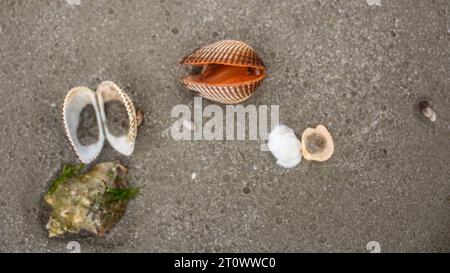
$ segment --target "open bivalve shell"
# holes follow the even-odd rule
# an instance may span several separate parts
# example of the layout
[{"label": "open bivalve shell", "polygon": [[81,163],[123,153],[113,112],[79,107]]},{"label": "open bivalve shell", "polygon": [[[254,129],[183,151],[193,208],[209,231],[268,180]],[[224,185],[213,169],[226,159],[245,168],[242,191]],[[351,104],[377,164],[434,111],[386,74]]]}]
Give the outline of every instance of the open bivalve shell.
[{"label": "open bivalve shell", "polygon": [[320,125],[314,129],[310,128],[306,129],[302,136],[302,152],[303,156],[306,160],[323,162],[329,160],[333,156],[334,152],[334,142],[332,137],[326,126]]},{"label": "open bivalve shell", "polygon": [[[70,90],[64,101],[63,110],[63,119],[66,135],[81,162],[88,164],[95,160],[100,153],[104,145],[106,139],[116,151],[126,156],[130,156],[134,152],[135,141],[137,133],[137,127],[136,112],[133,104],[128,95],[115,84],[111,82],[103,82],[97,87],[97,93],[85,87],[78,87]],[[107,125],[107,118],[105,110],[105,104],[111,101],[119,101],[125,106],[129,121],[128,132],[126,135],[116,136],[111,133]],[[90,145],[83,145],[78,138],[77,131],[80,124],[80,117],[83,110],[87,105],[92,105],[95,111],[98,128],[98,141]]]},{"label": "open bivalve shell", "polygon": [[256,90],[261,84],[266,76],[264,63],[256,53],[254,49],[242,42],[233,40],[224,40],[198,49],[181,61],[182,65],[190,65],[201,69],[200,74],[191,75],[183,79],[183,83],[188,89],[196,91],[204,98],[217,102],[227,104],[234,104],[242,102],[248,99]]}]

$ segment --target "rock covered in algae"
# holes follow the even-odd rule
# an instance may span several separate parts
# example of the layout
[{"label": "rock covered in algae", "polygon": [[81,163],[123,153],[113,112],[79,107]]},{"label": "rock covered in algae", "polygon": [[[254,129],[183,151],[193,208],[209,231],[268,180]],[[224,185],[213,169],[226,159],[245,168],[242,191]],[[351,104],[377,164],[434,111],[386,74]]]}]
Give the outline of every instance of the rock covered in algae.
[{"label": "rock covered in algae", "polygon": [[100,163],[84,174],[80,174],[85,165],[73,166],[65,166],[61,175],[58,179],[54,181],[46,195],[45,200],[52,209],[52,212],[48,223],[46,227],[49,232],[49,236],[52,237],[63,235],[67,233],[79,233],[82,231],[86,231],[98,236],[102,237],[118,223],[124,214],[129,200],[134,199],[139,192],[139,189],[128,187],[128,183],[126,179],[127,169],[118,162]]}]

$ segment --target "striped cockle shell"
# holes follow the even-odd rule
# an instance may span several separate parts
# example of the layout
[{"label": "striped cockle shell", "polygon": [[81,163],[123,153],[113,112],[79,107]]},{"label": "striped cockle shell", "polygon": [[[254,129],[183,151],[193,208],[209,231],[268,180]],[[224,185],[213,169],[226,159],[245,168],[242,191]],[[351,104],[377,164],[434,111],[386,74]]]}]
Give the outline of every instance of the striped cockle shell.
[{"label": "striped cockle shell", "polygon": [[[189,76],[183,79],[183,84],[189,89],[197,92],[206,99],[226,104],[234,104],[242,102],[248,99],[262,83],[265,77],[265,65],[253,48],[243,42],[231,40],[224,40],[198,49],[180,62],[185,65],[190,65],[203,68],[202,74],[203,80],[201,80],[196,76]],[[226,79],[221,79],[216,82],[209,82],[205,79],[212,75],[217,76],[218,74],[214,74],[214,69],[220,67],[221,71],[218,73],[225,73],[224,69],[231,69],[247,68],[245,69],[240,69],[242,75],[232,75],[240,80],[230,81]],[[206,72],[211,73],[206,76]],[[246,70],[248,73],[244,74]]]},{"label": "striped cockle shell", "polygon": [[252,47],[241,41],[229,40],[223,40],[204,47],[203,46],[181,60],[182,64],[194,65],[211,64],[220,64],[236,66],[241,66],[257,68],[265,71],[265,66],[263,62],[256,53]]},{"label": "striped cockle shell", "polygon": [[[133,104],[128,95],[115,84],[111,82],[103,82],[98,87],[96,92],[84,87],[78,87],[70,90],[64,101],[63,110],[63,119],[66,135],[70,143],[81,162],[88,164],[94,161],[100,153],[104,145],[106,139],[115,150],[124,155],[129,156],[133,153],[134,149],[137,132],[137,127],[136,112]],[[114,136],[107,127],[107,117],[105,111],[105,104],[110,101],[119,101],[125,106],[129,121],[128,134],[121,136]],[[80,121],[80,115],[84,108],[91,104],[95,110],[99,131],[98,141],[91,145],[85,145],[81,144],[77,136],[77,131]]]}]

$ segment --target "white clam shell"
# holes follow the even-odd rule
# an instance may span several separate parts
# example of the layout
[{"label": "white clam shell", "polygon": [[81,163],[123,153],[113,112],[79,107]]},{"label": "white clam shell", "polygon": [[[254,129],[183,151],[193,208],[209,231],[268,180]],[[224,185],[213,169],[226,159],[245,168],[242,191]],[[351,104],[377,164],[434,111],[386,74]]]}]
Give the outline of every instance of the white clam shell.
[{"label": "white clam shell", "polygon": [[[74,150],[81,162],[88,164],[94,161],[100,153],[104,145],[106,139],[116,151],[126,156],[130,156],[134,151],[137,128],[136,112],[133,104],[128,95],[112,82],[103,82],[97,87],[97,93],[85,87],[78,87],[70,90],[64,101],[63,110],[63,119],[66,135]],[[105,103],[116,100],[124,104],[129,118],[129,125],[128,134],[121,136],[115,136],[111,134],[107,126],[107,119],[105,111]],[[99,130],[99,137],[97,143],[90,145],[82,145],[77,136],[77,131],[80,120],[80,115],[84,108],[90,104],[93,106],[95,111]]]},{"label": "white clam shell", "polygon": [[[97,91],[97,97],[99,106],[100,114],[102,120],[106,138],[113,148],[120,153],[126,156],[130,156],[134,150],[136,136],[137,132],[137,128],[136,111],[134,106],[131,100],[125,92],[120,89],[117,85],[111,82],[103,82],[98,86]],[[127,135],[119,136],[117,137],[111,134],[107,126],[105,108],[106,103],[114,100],[122,102],[125,107],[127,111],[129,122],[129,129]]]},{"label": "white clam shell", "polygon": [[[69,91],[69,92],[65,99],[63,107],[63,118],[66,135],[70,143],[78,157],[83,163],[90,163],[98,157],[103,147],[105,139],[95,92],[85,87],[78,87]],[[92,105],[95,110],[97,123],[99,130],[99,138],[97,143],[85,146],[81,144],[77,136],[77,130],[79,125],[81,112],[87,105]]]},{"label": "white clam shell", "polygon": [[268,147],[274,157],[278,160],[276,163],[285,168],[292,168],[298,165],[302,161],[301,146],[301,142],[297,137],[292,129],[284,125],[277,125],[272,131],[269,135]]}]

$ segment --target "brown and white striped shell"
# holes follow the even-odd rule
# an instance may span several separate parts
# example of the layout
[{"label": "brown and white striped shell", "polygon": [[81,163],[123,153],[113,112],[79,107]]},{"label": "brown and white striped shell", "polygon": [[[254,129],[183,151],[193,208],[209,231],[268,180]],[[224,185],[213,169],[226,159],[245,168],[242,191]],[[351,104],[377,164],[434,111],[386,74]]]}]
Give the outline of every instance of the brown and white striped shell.
[{"label": "brown and white striped shell", "polygon": [[264,64],[253,48],[243,42],[231,40],[224,40],[198,49],[181,61],[182,65],[190,65],[194,67],[198,67],[202,69],[200,74],[191,75],[183,79],[183,83],[188,89],[196,91],[204,98],[221,103],[228,104],[234,104],[242,102],[248,99],[256,90],[261,84],[266,76],[265,71],[266,69]]},{"label": "brown and white striped shell", "polygon": [[[84,87],[78,87],[70,90],[64,101],[63,110],[63,119],[66,135],[70,143],[81,162],[88,164],[95,160],[100,153],[104,145],[106,139],[115,150],[124,155],[129,156],[133,153],[134,149],[137,132],[137,125],[136,112],[133,104],[128,95],[115,84],[111,82],[103,82],[98,87],[96,92]],[[126,135],[118,136],[113,135],[108,128],[107,123],[107,117],[105,111],[105,104],[110,101],[119,101],[125,106],[129,121],[128,133]],[[80,114],[87,105],[92,105],[95,111],[98,128],[98,141],[90,145],[83,145],[78,138],[77,133],[78,127],[80,123]]]}]

